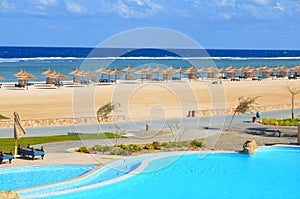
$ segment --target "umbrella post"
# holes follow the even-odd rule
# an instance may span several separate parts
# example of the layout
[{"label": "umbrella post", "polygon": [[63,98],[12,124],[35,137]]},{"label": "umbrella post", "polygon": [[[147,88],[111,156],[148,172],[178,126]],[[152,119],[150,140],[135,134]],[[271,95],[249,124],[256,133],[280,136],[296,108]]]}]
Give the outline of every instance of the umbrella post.
[{"label": "umbrella post", "polygon": [[19,155],[17,155],[17,147],[18,149],[17,143],[17,139],[15,139],[14,146],[14,158],[19,157]]}]

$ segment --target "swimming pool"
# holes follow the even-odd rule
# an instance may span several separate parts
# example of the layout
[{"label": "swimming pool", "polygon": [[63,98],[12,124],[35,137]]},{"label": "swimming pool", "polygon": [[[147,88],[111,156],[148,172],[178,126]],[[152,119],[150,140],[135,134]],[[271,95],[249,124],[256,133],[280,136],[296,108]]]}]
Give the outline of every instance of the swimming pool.
[{"label": "swimming pool", "polygon": [[[258,149],[256,154],[252,156],[232,153],[214,153],[201,158],[196,154],[181,155],[180,158],[175,156],[166,157],[152,160],[143,171],[129,178],[103,186],[99,186],[80,191],[51,196],[47,196],[47,198],[137,198],[205,198],[300,198],[300,191],[298,187],[300,180],[300,149],[288,147],[263,147]],[[157,170],[162,164],[162,162],[173,162],[169,165]]]},{"label": "swimming pool", "polygon": [[37,186],[58,182],[77,177],[82,175],[88,172],[97,167],[97,165],[89,165],[86,164],[82,165],[64,165],[42,166],[18,167],[14,168],[0,169],[0,190],[8,191],[9,190],[17,190]]}]

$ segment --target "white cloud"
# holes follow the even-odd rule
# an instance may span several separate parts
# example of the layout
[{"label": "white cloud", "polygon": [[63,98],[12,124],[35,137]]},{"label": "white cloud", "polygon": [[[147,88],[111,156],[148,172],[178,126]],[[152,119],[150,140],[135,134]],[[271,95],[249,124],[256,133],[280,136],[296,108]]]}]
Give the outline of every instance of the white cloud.
[{"label": "white cloud", "polygon": [[220,13],[219,16],[224,19],[229,20],[233,17],[228,13]]},{"label": "white cloud", "polygon": [[286,11],[285,10],[283,6],[279,3],[276,3],[276,4],[273,8],[282,12]]},{"label": "white cloud", "polygon": [[269,4],[269,0],[254,0],[255,3],[256,1],[256,3],[261,5],[265,5]]},{"label": "white cloud", "polygon": [[53,5],[55,5],[57,2],[57,0],[36,0],[34,1],[38,1],[36,2],[46,6]]},{"label": "white cloud", "polygon": [[1,0],[0,3],[0,11],[3,12],[8,12],[14,9],[16,7],[14,5],[10,3],[6,0]]},{"label": "white cloud", "polygon": [[97,12],[116,14],[122,17],[127,18],[136,18],[149,16],[157,12],[162,9],[161,5],[150,0],[118,0],[117,2],[111,1],[107,1],[100,4],[98,10],[94,11]]},{"label": "white cloud", "polygon": [[236,1],[234,0],[220,0],[215,3],[220,7],[227,6],[235,6],[236,5]]},{"label": "white cloud", "polygon": [[74,2],[70,1],[65,1],[66,9],[68,11],[72,13],[84,13],[86,12],[86,8],[84,6]]}]

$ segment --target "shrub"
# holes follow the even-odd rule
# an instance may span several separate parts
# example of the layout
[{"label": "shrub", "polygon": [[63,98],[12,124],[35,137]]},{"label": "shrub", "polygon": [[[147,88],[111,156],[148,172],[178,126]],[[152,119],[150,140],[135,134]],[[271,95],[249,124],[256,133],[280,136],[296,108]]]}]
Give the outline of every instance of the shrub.
[{"label": "shrub", "polygon": [[148,150],[152,150],[150,151],[154,150],[154,148],[152,144],[146,144],[144,147],[144,149]]},{"label": "shrub", "polygon": [[91,148],[92,151],[96,151],[103,152],[103,153],[109,151],[110,151],[111,147],[107,146],[97,145],[96,145]]},{"label": "shrub", "polygon": [[164,147],[168,145],[170,143],[166,142],[164,142],[160,144],[162,145],[160,146]]},{"label": "shrub", "polygon": [[202,148],[204,145],[204,143],[200,141],[193,140],[191,143],[191,146],[196,147]]},{"label": "shrub", "polygon": [[161,146],[161,144],[157,141],[156,141],[152,143],[153,148],[156,150],[160,150]]},{"label": "shrub", "polygon": [[137,152],[142,150],[142,147],[140,145],[134,144],[130,144],[129,146],[129,150],[133,152]]},{"label": "shrub", "polygon": [[121,148],[116,148],[112,150],[111,153],[113,155],[130,155],[129,152]]},{"label": "shrub", "polygon": [[85,153],[89,153],[89,149],[85,146],[80,146],[77,151],[80,152]]},{"label": "shrub", "polygon": [[128,151],[129,150],[129,146],[124,144],[121,144],[117,146],[124,150]]},{"label": "shrub", "polygon": [[269,124],[269,120],[267,118],[263,118],[262,120],[262,124],[267,125]]},{"label": "shrub", "polygon": [[269,121],[269,125],[273,125],[278,126],[279,123],[277,119],[275,118],[270,118]]}]

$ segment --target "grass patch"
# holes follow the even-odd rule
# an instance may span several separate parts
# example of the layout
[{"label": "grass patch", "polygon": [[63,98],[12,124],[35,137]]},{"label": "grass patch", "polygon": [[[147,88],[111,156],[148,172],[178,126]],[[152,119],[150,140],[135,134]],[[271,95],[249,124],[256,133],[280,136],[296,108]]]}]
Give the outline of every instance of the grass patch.
[{"label": "grass patch", "polygon": [[293,119],[293,120],[289,118],[283,119],[272,118],[268,119],[264,118],[262,120],[262,124],[268,125],[281,126],[298,126],[299,121],[300,123],[300,118]]},{"label": "grass patch", "polygon": [[9,117],[3,116],[1,113],[0,116],[0,120],[5,119],[9,119]]},{"label": "grass patch", "polygon": [[[81,135],[76,134],[64,135],[48,136],[32,137],[26,137],[20,138],[17,143],[24,147],[28,144],[32,145],[48,143],[55,142],[71,141],[80,140],[86,140],[101,139],[105,139],[116,138],[117,135],[112,133],[103,133],[99,134],[79,134]],[[14,151],[14,139],[12,138],[0,138],[0,151],[10,151],[10,150]],[[126,136],[121,136],[121,138],[126,138]]]}]

